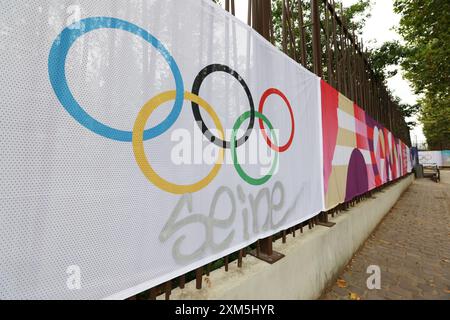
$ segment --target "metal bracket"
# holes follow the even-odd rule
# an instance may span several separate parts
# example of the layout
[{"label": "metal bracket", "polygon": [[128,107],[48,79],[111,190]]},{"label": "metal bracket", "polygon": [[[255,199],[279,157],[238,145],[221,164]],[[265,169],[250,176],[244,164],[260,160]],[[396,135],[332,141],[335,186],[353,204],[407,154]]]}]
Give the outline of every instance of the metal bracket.
[{"label": "metal bracket", "polygon": [[273,250],[272,236],[268,237],[257,241],[257,248],[249,252],[251,253],[249,254],[257,258],[270,264],[272,264],[285,257],[285,255],[280,253]]},{"label": "metal bracket", "polygon": [[332,227],[337,223],[332,222],[328,220],[328,214],[327,212],[323,212],[319,214],[318,218],[319,218],[317,222],[316,220],[316,224],[319,225],[327,227]]},{"label": "metal bracket", "polygon": [[333,227],[336,223],[328,221],[324,222],[320,221],[316,223],[318,225],[328,227]]},{"label": "metal bracket", "polygon": [[285,257],[285,255],[280,253],[276,251],[272,251],[272,255],[268,255],[260,251],[258,255],[257,249],[253,249],[255,250],[251,250],[249,254],[257,258],[270,264],[272,264]]}]

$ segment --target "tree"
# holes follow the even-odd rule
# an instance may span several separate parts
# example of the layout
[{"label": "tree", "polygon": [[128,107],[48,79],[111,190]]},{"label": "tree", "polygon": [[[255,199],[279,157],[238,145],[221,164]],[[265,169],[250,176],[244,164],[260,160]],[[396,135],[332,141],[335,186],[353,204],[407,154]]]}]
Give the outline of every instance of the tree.
[{"label": "tree", "polygon": [[423,125],[424,133],[426,137],[429,148],[439,150],[450,149],[450,100],[448,94],[444,101],[442,97],[432,96],[426,96],[421,102],[422,104],[420,120]]},{"label": "tree", "polygon": [[450,2],[446,0],[394,0],[394,10],[402,16],[398,30],[406,42],[402,51],[403,55],[399,55],[401,65],[405,71],[405,76],[413,85],[416,93],[422,96],[419,102],[422,106],[420,119],[424,126],[424,131],[429,147],[433,149],[450,149],[450,77],[449,73],[450,67]]},{"label": "tree", "polygon": [[[350,30],[354,30],[357,35],[361,35],[367,20],[371,17],[370,10],[372,6],[372,0],[359,0],[352,5],[343,8],[344,13],[343,13],[345,21],[346,21],[348,26]],[[339,4],[343,1],[336,1],[337,4]]]},{"label": "tree", "polygon": [[394,66],[398,66],[403,60],[406,57],[408,49],[397,41],[387,41],[378,48],[370,50],[369,58],[370,58],[371,65],[374,71],[380,78],[385,79],[392,77],[396,75],[398,71],[397,69],[391,70],[387,67]]}]

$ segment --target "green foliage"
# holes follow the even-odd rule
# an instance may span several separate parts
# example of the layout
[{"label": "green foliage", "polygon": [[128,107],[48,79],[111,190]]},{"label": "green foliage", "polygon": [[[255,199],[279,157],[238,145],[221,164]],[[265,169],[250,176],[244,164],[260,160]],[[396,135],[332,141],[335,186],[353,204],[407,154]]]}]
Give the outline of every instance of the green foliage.
[{"label": "green foliage", "polygon": [[413,83],[417,93],[429,92],[435,94],[448,93],[448,88],[450,81],[449,69],[450,49],[450,1],[446,0],[395,0],[394,5],[395,11],[402,15],[400,26],[398,30],[405,40],[406,45],[409,49],[409,53],[403,63],[406,73],[407,78]]},{"label": "green foliage", "polygon": [[423,125],[424,133],[426,137],[429,148],[439,150],[450,149],[450,100],[448,95],[443,101],[441,97],[433,96],[427,96],[421,101],[422,105],[420,120]]},{"label": "green foliage", "polygon": [[402,45],[397,41],[389,41],[384,43],[381,47],[371,50],[369,56],[372,68],[377,75],[382,79],[390,78],[396,75],[398,70],[396,69],[392,70],[388,70],[388,66],[398,65],[404,60],[408,53],[408,48]]},{"label": "green foliage", "polygon": [[450,1],[446,0],[394,0],[394,10],[402,16],[398,30],[405,40],[403,55],[398,55],[406,77],[413,85],[416,93],[423,97],[420,102],[422,106],[420,119],[424,126],[424,131],[428,144],[432,148],[450,148],[450,96],[449,92],[450,80],[449,72],[450,68]]},{"label": "green foliage", "polygon": [[[354,30],[356,34],[361,35],[367,20],[371,16],[370,11],[372,4],[372,0],[359,0],[355,4],[344,8],[344,18],[350,30]],[[337,1],[338,4],[342,1]]]},{"label": "green foliage", "polygon": [[[393,99],[396,103],[401,113],[404,118],[410,118],[413,116],[417,115],[418,113],[421,109],[421,105],[419,104],[413,104],[413,105],[402,103],[401,102],[399,97],[394,97]],[[406,123],[409,129],[413,129],[417,124],[416,122],[412,121],[407,121]],[[394,95],[390,92],[391,96],[393,96]]]}]

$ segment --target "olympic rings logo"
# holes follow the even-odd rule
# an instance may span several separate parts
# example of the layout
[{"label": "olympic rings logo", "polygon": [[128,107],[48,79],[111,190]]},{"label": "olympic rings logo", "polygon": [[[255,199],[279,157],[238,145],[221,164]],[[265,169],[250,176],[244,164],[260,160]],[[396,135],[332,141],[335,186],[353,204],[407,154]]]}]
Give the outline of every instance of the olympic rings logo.
[{"label": "olympic rings logo", "polygon": [[[49,79],[53,89],[59,101],[69,114],[84,127],[101,136],[113,140],[132,143],[134,155],[138,165],[147,179],[160,189],[175,194],[193,193],[204,188],[217,176],[224,159],[224,149],[230,149],[235,169],[243,180],[252,185],[261,185],[267,182],[273,174],[278,162],[278,153],[287,151],[294,140],[295,126],[294,116],[289,100],[280,90],[273,88],[266,90],[260,100],[258,111],[255,111],[254,103],[250,90],[242,77],[228,66],[219,64],[211,64],[200,71],[193,83],[192,92],[185,91],[183,80],[179,69],[174,59],[162,43],[147,31],[127,21],[110,17],[93,17],[80,20],[65,28],[54,41],[50,50],[48,62]],[[175,90],[164,92],[148,100],[139,112],[132,131],[125,131],[114,128],[100,122],[87,113],[74,97],[69,89],[65,73],[65,63],[69,50],[76,40],[87,33],[99,29],[116,29],[128,32],[137,36],[151,45],[159,52],[168,64],[175,80]],[[203,134],[209,141],[220,147],[218,159],[208,175],[196,183],[185,185],[174,184],[159,176],[152,167],[145,154],[143,142],[156,137],[168,131],[178,118],[182,110],[182,106],[185,100],[191,101],[193,115]],[[205,78],[215,72],[225,72],[233,77],[241,84],[248,98],[250,110],[245,112],[237,119],[233,127],[230,141],[226,141],[223,127],[214,109],[204,100],[199,96],[201,85]],[[268,174],[260,178],[254,178],[245,173],[239,163],[236,150],[248,140],[255,124],[255,118],[259,118],[259,125],[262,134],[269,147],[275,151],[275,160]],[[289,110],[291,121],[292,129],[288,142],[282,146],[278,146],[276,137],[273,133],[273,127],[270,121],[263,113],[263,108],[267,98],[272,95],[276,95],[282,98]],[[162,104],[174,100],[173,108],[165,119],[152,128],[145,129],[146,123],[153,112]],[[203,120],[200,112],[199,106],[207,112],[212,119],[219,132],[219,137],[213,135]],[[237,133],[241,126],[248,118],[249,123],[244,135],[237,138]],[[266,132],[265,125],[269,128],[271,139]]]},{"label": "olympic rings logo", "polygon": [[430,154],[423,154],[419,156],[419,161],[429,161],[433,159],[433,156]]}]

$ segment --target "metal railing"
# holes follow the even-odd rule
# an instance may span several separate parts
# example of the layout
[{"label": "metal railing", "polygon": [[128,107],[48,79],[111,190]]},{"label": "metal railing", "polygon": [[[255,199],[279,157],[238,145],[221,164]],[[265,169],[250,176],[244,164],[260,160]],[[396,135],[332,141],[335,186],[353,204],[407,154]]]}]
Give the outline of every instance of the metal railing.
[{"label": "metal railing", "polygon": [[[325,80],[343,94],[356,103],[375,120],[383,125],[410,147],[411,143],[408,127],[398,104],[390,94],[383,81],[372,69],[369,60],[367,49],[365,49],[362,41],[349,26],[343,17],[343,7],[337,9],[334,0],[313,0],[309,1],[295,0],[281,0],[281,39],[277,38],[274,31],[274,23],[272,15],[273,5],[272,0],[248,0],[248,22],[253,28],[274,45],[278,46],[287,55]],[[233,6],[234,0],[225,0]],[[305,10],[311,14],[305,15]]]}]

